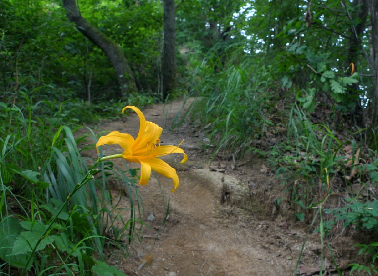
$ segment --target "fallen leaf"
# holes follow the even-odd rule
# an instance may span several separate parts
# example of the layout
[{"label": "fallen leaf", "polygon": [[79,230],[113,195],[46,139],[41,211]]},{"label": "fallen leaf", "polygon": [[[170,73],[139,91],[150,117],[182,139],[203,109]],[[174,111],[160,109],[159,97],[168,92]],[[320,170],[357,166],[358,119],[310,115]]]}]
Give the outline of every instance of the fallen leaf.
[{"label": "fallen leaf", "polygon": [[299,265],[299,269],[297,273],[299,275],[310,276],[320,271],[319,270],[319,269],[307,267],[303,265]]},{"label": "fallen leaf", "polygon": [[[354,165],[356,166],[357,164],[358,166],[359,162],[360,149],[358,149],[355,155],[354,161]],[[351,178],[353,177],[357,174],[357,170],[356,167],[354,167],[352,170],[351,174]]]},{"label": "fallen leaf", "polygon": [[261,173],[267,173],[268,172],[268,168],[263,164],[261,169],[260,170]]}]

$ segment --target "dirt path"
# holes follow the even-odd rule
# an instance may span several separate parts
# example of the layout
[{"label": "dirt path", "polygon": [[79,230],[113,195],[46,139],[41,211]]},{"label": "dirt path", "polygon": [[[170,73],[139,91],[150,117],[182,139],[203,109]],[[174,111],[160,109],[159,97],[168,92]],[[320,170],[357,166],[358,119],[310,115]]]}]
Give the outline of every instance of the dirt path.
[{"label": "dirt path", "polygon": [[[170,155],[166,161],[176,168],[180,179],[180,187],[173,193],[169,192],[173,187],[170,179],[155,175],[146,186],[140,188],[144,206],[144,219],[147,225],[141,235],[143,238],[140,244],[133,244],[130,256],[125,262],[113,257],[109,260],[128,275],[185,276],[207,275],[218,276],[224,275],[233,276],[262,275],[293,275],[302,244],[306,234],[294,226],[291,221],[285,220],[285,211],[274,203],[283,189],[275,177],[266,169],[261,160],[252,158],[241,161],[242,165],[218,161],[209,164],[207,154],[200,145],[208,143],[200,129],[196,129],[187,124],[169,132],[169,127],[182,106],[183,101],[176,101],[168,105],[158,104],[143,110],[147,120],[158,124],[163,127],[162,144],[171,144],[176,145],[185,139],[183,147],[189,157],[189,161],[183,165],[178,164],[182,157]],[[129,133],[135,136],[139,127],[139,119],[134,113],[125,119],[100,125],[97,132],[116,130]],[[313,263],[318,261],[319,246],[308,241],[302,261]],[[138,270],[141,261],[144,256],[153,256],[153,262]],[[170,204],[169,219],[164,223],[168,200]]]}]

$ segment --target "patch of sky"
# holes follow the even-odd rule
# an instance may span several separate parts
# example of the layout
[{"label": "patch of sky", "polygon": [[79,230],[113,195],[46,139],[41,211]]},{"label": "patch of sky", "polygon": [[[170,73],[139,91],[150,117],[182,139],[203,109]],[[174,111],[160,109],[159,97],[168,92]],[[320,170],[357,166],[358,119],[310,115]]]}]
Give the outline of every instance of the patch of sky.
[{"label": "patch of sky", "polygon": [[251,4],[249,3],[246,4],[246,5],[240,8],[239,12],[234,13],[233,16],[236,20],[241,14],[244,14],[247,10],[247,13],[245,15],[246,20],[250,17],[254,15],[256,12],[257,11],[253,8],[251,8]]},{"label": "patch of sky", "polygon": [[369,87],[365,86],[359,85],[360,90],[363,91],[360,95],[359,97],[361,102],[361,104],[363,108],[367,108],[369,101],[367,89]]},{"label": "patch of sky", "polygon": [[265,41],[262,39],[258,39],[258,41],[256,42],[263,44],[265,44]]},{"label": "patch of sky", "polygon": [[[236,21],[242,14],[244,17],[247,22],[250,18],[251,17],[255,15],[256,11],[252,6],[250,3],[246,3],[243,7],[241,7],[239,11],[234,13],[233,12],[233,17]],[[247,40],[251,40],[252,39],[252,35],[247,34],[245,30],[241,30],[240,33],[240,35],[246,37]],[[249,45],[247,44],[244,48],[244,52],[250,54],[251,52]],[[264,41],[260,39],[258,42],[264,44],[265,42]],[[233,26],[234,24],[233,20],[232,22],[231,20],[230,25]],[[262,51],[260,50],[255,50],[256,53]],[[236,36],[231,36],[231,40],[232,39]]]}]

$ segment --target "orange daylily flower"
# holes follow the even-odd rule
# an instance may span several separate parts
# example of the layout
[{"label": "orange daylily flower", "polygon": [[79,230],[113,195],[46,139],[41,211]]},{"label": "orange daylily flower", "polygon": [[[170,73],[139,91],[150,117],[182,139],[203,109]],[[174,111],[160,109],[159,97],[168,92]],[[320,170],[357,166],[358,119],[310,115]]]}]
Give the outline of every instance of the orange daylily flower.
[{"label": "orange daylily flower", "polygon": [[354,72],[355,67],[354,64],[354,63],[350,63],[350,66],[352,66],[351,73],[352,76]]},{"label": "orange daylily flower", "polygon": [[96,145],[97,151],[99,146],[105,145],[118,144],[124,149],[123,153],[104,157],[101,159],[104,160],[121,157],[131,162],[141,163],[141,174],[139,184],[143,185],[147,184],[151,174],[151,169],[166,177],[173,179],[174,188],[172,192],[176,190],[179,185],[179,179],[175,169],[162,160],[156,157],[164,156],[173,153],[181,153],[185,155],[181,163],[185,163],[188,158],[183,149],[178,146],[166,145],[168,146],[161,146],[159,142],[160,135],[162,134],[163,129],[156,124],[145,120],[143,113],[136,106],[127,106],[122,110],[122,114],[127,109],[131,109],[137,113],[140,121],[140,126],[137,138],[135,140],[130,134],[114,131],[105,136],[100,137]]}]

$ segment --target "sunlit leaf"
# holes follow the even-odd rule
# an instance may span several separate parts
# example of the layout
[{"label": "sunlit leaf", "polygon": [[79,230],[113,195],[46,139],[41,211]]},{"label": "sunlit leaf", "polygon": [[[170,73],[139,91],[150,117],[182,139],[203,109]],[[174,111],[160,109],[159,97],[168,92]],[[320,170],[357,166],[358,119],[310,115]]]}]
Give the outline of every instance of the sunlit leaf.
[{"label": "sunlit leaf", "polygon": [[96,260],[95,259],[96,265],[92,267],[93,272],[97,275],[100,276],[128,276],[114,267],[112,266],[110,266],[104,262],[103,262]]},{"label": "sunlit leaf", "polygon": [[335,72],[330,70],[326,71],[321,75],[326,78],[332,78],[330,79],[335,78]]},{"label": "sunlit leaf", "polygon": [[331,87],[334,93],[341,94],[339,93],[344,93],[345,88],[342,87],[340,83],[334,80],[331,80]]},{"label": "sunlit leaf", "polygon": [[352,77],[344,77],[343,80],[343,85],[351,85],[355,83],[358,83],[358,80]]}]

